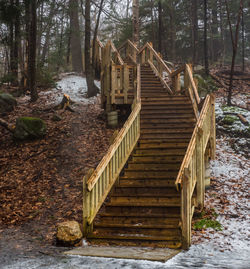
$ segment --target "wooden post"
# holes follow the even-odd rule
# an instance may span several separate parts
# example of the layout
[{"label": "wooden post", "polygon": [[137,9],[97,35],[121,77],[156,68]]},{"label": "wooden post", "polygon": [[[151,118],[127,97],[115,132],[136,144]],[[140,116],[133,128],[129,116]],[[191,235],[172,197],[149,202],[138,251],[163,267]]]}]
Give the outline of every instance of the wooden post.
[{"label": "wooden post", "polygon": [[128,102],[128,97],[129,81],[129,70],[127,64],[124,64],[123,69],[123,73],[124,79],[123,84],[124,100],[124,104],[127,104]]},{"label": "wooden post", "polygon": [[89,190],[88,192],[86,185],[87,187],[87,180],[85,176],[84,175],[83,182],[83,236],[86,237],[87,237],[88,233],[88,219],[90,212],[89,213],[90,204],[89,206],[90,199]]},{"label": "wooden post", "polygon": [[181,195],[181,209],[182,229],[182,245],[184,249],[188,249],[191,243],[191,211],[190,182],[190,176],[191,174],[189,169],[184,169],[184,175],[182,188]]},{"label": "wooden post", "polygon": [[205,191],[205,186],[204,167],[204,153],[203,148],[202,129],[200,129],[198,130],[197,139],[197,162],[197,202],[199,207],[202,208],[204,207]]},{"label": "wooden post", "polygon": [[187,68],[185,68],[184,75],[184,86],[186,95],[188,96],[189,92],[188,94],[188,89],[190,86],[190,82],[188,74],[188,72]]},{"label": "wooden post", "polygon": [[215,113],[215,96],[214,94],[210,94],[211,110],[212,108],[211,119],[211,137],[210,141],[211,149],[211,159],[215,159],[216,145],[216,130]]},{"label": "wooden post", "polygon": [[110,85],[111,83],[110,91],[111,101],[111,105],[115,103],[115,92],[117,88],[117,80],[116,69],[115,64],[112,63],[111,70],[111,74],[110,78],[111,82]]}]

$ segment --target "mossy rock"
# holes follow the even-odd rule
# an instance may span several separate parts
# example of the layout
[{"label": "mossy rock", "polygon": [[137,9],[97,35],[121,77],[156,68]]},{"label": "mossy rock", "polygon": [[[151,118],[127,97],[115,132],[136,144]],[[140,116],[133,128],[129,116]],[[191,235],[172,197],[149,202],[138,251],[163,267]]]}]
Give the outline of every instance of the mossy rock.
[{"label": "mossy rock", "polygon": [[29,139],[42,138],[46,133],[46,126],[45,122],[41,119],[40,118],[26,117],[21,117],[16,120],[16,126],[14,132],[14,137],[17,139],[22,140]]},{"label": "mossy rock", "polygon": [[11,94],[5,93],[0,93],[0,113],[4,113],[13,111],[15,106],[17,105],[17,101],[16,100]]}]

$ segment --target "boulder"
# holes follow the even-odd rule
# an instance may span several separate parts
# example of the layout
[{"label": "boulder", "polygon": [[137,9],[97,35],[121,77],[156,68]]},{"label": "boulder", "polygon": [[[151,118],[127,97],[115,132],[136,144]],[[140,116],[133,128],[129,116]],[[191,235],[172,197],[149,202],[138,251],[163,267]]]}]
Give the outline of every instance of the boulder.
[{"label": "boulder", "polygon": [[57,243],[64,246],[73,246],[78,243],[79,243],[83,236],[80,226],[80,224],[76,221],[66,221],[62,223],[59,223],[57,226],[57,232],[56,236],[57,240]]},{"label": "boulder", "polygon": [[0,93],[0,113],[2,113],[11,112],[17,104],[17,102],[15,98],[10,94],[4,93]]},{"label": "boulder", "polygon": [[27,117],[21,117],[16,119],[16,126],[14,132],[14,137],[17,139],[22,140],[27,139],[42,138],[46,133],[46,125],[43,120],[39,118]]}]

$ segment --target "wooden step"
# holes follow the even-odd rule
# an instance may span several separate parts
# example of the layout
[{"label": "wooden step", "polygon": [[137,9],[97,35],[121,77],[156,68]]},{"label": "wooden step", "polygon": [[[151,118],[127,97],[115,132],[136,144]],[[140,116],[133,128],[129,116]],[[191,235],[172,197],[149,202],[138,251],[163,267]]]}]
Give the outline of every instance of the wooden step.
[{"label": "wooden step", "polygon": [[141,136],[142,139],[172,139],[172,138],[175,139],[179,138],[181,142],[183,138],[187,139],[191,139],[192,133],[188,134],[182,133],[177,134],[175,133],[157,134],[156,132],[156,134],[152,133],[142,133]]},{"label": "wooden step", "polygon": [[126,169],[124,173],[125,176],[135,178],[143,178],[141,179],[157,177],[160,178],[174,178],[177,176],[178,170],[171,171],[173,170],[165,171],[142,171],[130,170]]},{"label": "wooden step", "polygon": [[136,217],[137,218],[144,217],[148,219],[161,218],[166,218],[164,219],[172,218],[176,218],[180,219],[180,207],[141,207],[139,211],[137,207],[130,207],[132,206],[124,207],[115,207],[106,205],[105,208],[105,212],[100,212],[99,214],[100,218],[105,217],[113,217],[111,218],[118,217],[132,218]]},{"label": "wooden step", "polygon": [[172,229],[171,228],[167,229],[157,228],[152,228],[132,227],[113,227],[111,228],[110,226],[106,227],[102,226],[95,227],[95,232],[94,236],[100,235],[100,237],[113,235],[114,239],[118,237],[116,236],[129,237],[133,236],[135,240],[135,238],[142,240],[142,238],[147,238],[147,237],[151,238],[164,236],[163,237],[169,238],[169,240],[176,240],[180,239],[180,230],[176,227]]},{"label": "wooden step", "polygon": [[163,104],[159,105],[158,103],[148,104],[149,103],[144,103],[142,106],[142,110],[172,110],[188,110],[193,109],[191,105],[192,104],[184,104],[180,105],[171,103],[169,104]]},{"label": "wooden step", "polygon": [[152,128],[142,128],[141,130],[141,134],[145,134],[149,133],[156,134],[177,134],[177,135],[181,133],[182,134],[186,133],[190,134],[192,133],[194,128],[190,128],[174,129],[163,129],[165,128],[161,129],[154,128],[150,127]]},{"label": "wooden step", "polygon": [[171,156],[132,156],[132,160],[130,160],[134,163],[164,163],[168,164],[177,163],[181,163],[183,159],[183,157],[182,155],[178,156],[173,156],[169,155]]},{"label": "wooden step", "polygon": [[144,123],[144,121],[141,125],[141,129],[148,129],[152,128],[157,129],[177,129],[175,130],[186,128],[192,128],[193,131],[194,129],[194,124],[192,123],[168,123],[167,121],[163,123]]},{"label": "wooden step", "polygon": [[170,218],[158,217],[150,217],[146,216],[142,217],[132,216],[105,216],[101,215],[99,219],[95,220],[95,225],[99,225],[104,226],[104,225],[108,226],[109,224],[112,228],[112,225],[116,225],[117,227],[121,227],[121,225],[128,225],[132,227],[135,226],[142,226],[150,228],[151,227],[163,227],[163,228],[168,226],[171,227],[178,227],[180,223],[180,218],[174,218],[168,217]]},{"label": "wooden step", "polygon": [[174,185],[174,187],[146,187],[140,186],[142,187],[137,187],[133,188],[129,187],[116,187],[112,195],[113,196],[128,196],[126,197],[135,196],[150,196],[148,197],[157,196],[163,197],[176,196],[180,196],[180,192],[177,191]]},{"label": "wooden step", "polygon": [[157,164],[153,163],[153,164],[148,163],[144,164],[133,163],[129,163],[128,165],[128,169],[126,171],[159,171],[157,170],[164,171],[175,171],[179,169],[180,167],[180,163],[174,163],[166,165],[167,164]]},{"label": "wooden step", "polygon": [[167,150],[163,148],[164,149],[152,148],[154,149],[148,148],[138,148],[140,149],[136,149],[135,154],[134,152],[133,156],[184,156],[186,149],[184,148],[171,148],[167,149]]},{"label": "wooden step", "polygon": [[174,178],[173,176],[168,178],[166,178],[167,175],[164,176],[166,177],[147,177],[141,178],[137,177],[131,177],[122,176],[122,178],[120,178],[119,186],[124,187],[131,187],[131,188],[143,186],[144,187],[174,187],[175,185],[175,181],[177,174]]},{"label": "wooden step", "polygon": [[140,121],[141,125],[145,123],[149,124],[154,123],[158,124],[162,123],[166,124],[170,123],[177,124],[187,123],[191,123],[195,124],[196,123],[196,119],[192,117],[193,118],[175,118],[169,117],[171,118],[151,118],[143,119],[142,117]]},{"label": "wooden step", "polygon": [[[164,248],[177,249],[181,248],[181,241],[179,240],[172,241],[168,240],[169,241],[158,241],[136,240],[123,240],[119,239],[115,240],[109,239],[108,241],[108,245],[115,246],[119,246],[136,247],[140,247],[159,248]],[[106,246],[107,244],[107,239],[95,239],[91,238],[93,239],[88,239],[91,243],[102,246],[102,245]]]}]

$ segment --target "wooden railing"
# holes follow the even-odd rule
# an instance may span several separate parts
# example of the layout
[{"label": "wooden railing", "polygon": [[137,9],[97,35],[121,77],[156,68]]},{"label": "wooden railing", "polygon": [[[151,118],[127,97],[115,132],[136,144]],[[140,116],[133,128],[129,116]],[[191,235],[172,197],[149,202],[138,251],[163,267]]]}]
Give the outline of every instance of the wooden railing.
[{"label": "wooden railing", "polygon": [[141,64],[148,63],[154,72],[156,76],[158,76],[161,81],[162,84],[170,94],[173,94],[173,92],[166,82],[165,80],[166,74],[168,77],[171,73],[171,71],[165,63],[162,58],[153,48],[151,43],[146,43],[139,51],[138,53],[139,61]]},{"label": "wooden railing", "polygon": [[121,171],[126,163],[138,140],[140,135],[140,117],[141,103],[139,99],[139,92],[137,96],[137,101],[128,119],[119,133],[115,139],[108,151],[92,174],[86,175],[83,180],[83,227],[85,237],[91,230],[93,221],[97,213],[105,200],[111,189],[114,184],[118,178]]},{"label": "wooden railing", "polygon": [[206,154],[209,154],[211,158],[215,158],[215,123],[214,100],[214,95],[208,95],[205,100],[198,120],[194,130],[180,169],[175,183],[178,190],[181,191],[181,223],[183,243],[184,248],[188,248],[191,243],[191,223],[195,205],[196,206],[204,207],[205,182],[204,167]]},{"label": "wooden railing", "polygon": [[137,59],[138,49],[133,42],[128,39],[128,40],[123,43],[118,49],[118,51],[123,58],[124,59],[129,59],[135,64],[137,64]]},{"label": "wooden railing", "polygon": [[[102,64],[101,81],[102,99],[103,107],[106,102],[106,111],[110,110],[111,105],[117,103],[115,98],[120,98],[119,100],[120,104],[130,104],[136,94],[136,90],[138,69],[138,65],[129,65],[123,62],[122,58],[112,42],[108,41],[106,45],[102,50]],[[129,101],[129,93],[131,97]]]},{"label": "wooden railing", "polygon": [[200,98],[198,93],[197,86],[193,78],[192,70],[191,65],[185,64],[175,71],[173,71],[170,75],[172,79],[172,83],[174,92],[177,93],[181,93],[182,89],[181,88],[181,75],[183,72],[184,82],[184,89],[187,96],[188,94],[191,100],[195,116],[196,116],[197,120],[199,116],[198,106],[200,102]]}]

